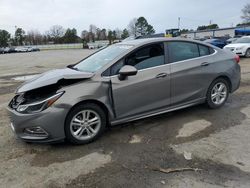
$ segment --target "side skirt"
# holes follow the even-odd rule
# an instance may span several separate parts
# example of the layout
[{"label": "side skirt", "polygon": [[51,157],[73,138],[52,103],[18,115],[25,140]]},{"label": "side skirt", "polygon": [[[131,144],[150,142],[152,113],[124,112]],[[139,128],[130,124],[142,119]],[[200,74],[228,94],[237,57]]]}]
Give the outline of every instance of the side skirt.
[{"label": "side skirt", "polygon": [[176,106],[167,108],[159,111],[159,110],[148,113],[146,113],[129,117],[124,118],[120,119],[117,119],[110,122],[111,126],[117,125],[123,123],[125,123],[137,120],[142,119],[153,116],[169,112],[173,111],[178,110],[189,107],[199,104],[201,104],[205,102],[205,98],[202,98],[191,102]]}]

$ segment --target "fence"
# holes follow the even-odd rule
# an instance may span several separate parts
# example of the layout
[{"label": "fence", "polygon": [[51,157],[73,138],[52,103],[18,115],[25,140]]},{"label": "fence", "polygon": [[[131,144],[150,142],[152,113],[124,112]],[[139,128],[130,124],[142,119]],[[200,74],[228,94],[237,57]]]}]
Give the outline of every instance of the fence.
[{"label": "fence", "polygon": [[[55,44],[39,45],[27,45],[32,47],[39,48],[41,50],[52,50],[67,49],[82,49],[83,47],[83,43],[75,43],[71,44]],[[19,46],[22,47],[24,46]]]}]

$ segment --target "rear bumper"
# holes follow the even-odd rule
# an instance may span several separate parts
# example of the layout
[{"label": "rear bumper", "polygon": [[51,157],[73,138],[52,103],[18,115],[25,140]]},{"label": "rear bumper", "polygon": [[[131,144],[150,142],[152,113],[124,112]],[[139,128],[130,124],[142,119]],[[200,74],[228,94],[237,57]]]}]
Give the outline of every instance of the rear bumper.
[{"label": "rear bumper", "polygon": [[241,69],[239,64],[237,64],[235,69],[234,70],[232,74],[231,85],[232,83],[231,88],[231,93],[232,93],[237,90],[240,86],[241,78]]}]

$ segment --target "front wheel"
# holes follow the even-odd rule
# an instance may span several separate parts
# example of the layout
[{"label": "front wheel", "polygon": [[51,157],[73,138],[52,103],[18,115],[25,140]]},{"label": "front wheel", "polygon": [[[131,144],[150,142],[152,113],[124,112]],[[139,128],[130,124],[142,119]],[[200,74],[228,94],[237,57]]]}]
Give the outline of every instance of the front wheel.
[{"label": "front wheel", "polygon": [[104,112],[98,105],[94,104],[81,104],[77,106],[69,113],[69,114],[66,119],[65,125],[65,129],[66,139],[70,142],[74,144],[86,144],[91,142],[95,140],[102,134],[105,129],[106,125],[106,116]]},{"label": "front wheel", "polygon": [[245,57],[249,58],[250,56],[250,49],[247,49],[245,56]]},{"label": "front wheel", "polygon": [[222,78],[219,78],[212,82],[212,83],[209,87],[207,94],[207,105],[211,108],[213,109],[218,108],[224,105],[228,97],[229,93],[229,86],[228,81]]}]

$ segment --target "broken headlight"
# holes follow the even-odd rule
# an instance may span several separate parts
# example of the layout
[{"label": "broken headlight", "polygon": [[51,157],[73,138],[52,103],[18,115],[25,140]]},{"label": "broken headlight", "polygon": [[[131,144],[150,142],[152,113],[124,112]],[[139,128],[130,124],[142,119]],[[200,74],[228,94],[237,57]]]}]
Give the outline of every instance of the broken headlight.
[{"label": "broken headlight", "polygon": [[58,92],[60,93],[56,93],[56,94],[41,101],[36,102],[32,103],[19,105],[16,110],[17,111],[21,113],[33,113],[40,112],[51,106],[54,102],[62,96],[64,92]]}]

